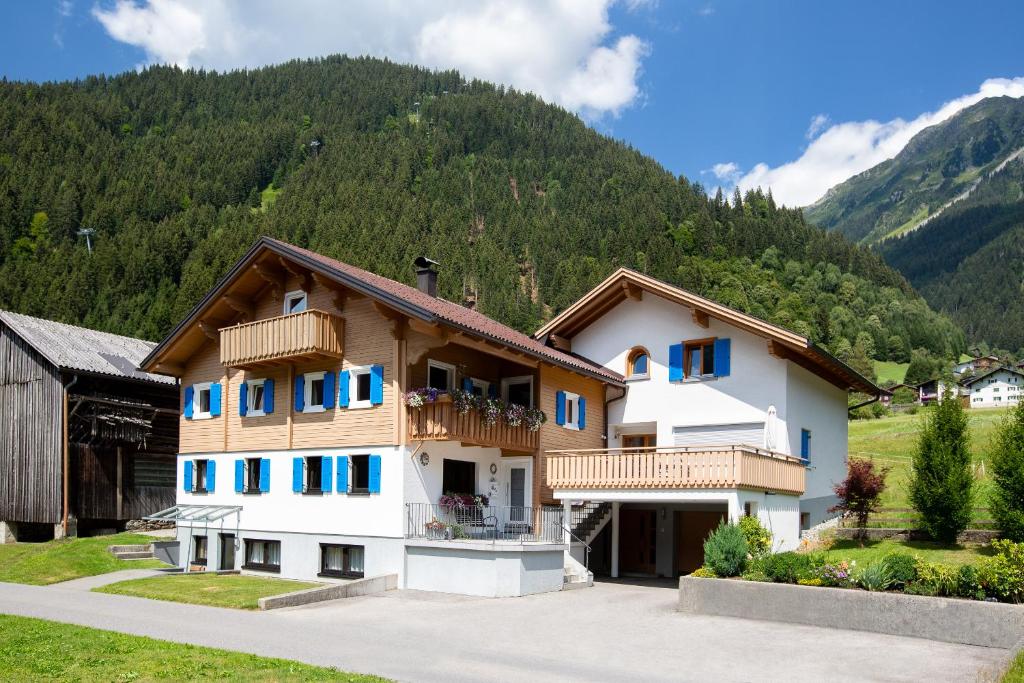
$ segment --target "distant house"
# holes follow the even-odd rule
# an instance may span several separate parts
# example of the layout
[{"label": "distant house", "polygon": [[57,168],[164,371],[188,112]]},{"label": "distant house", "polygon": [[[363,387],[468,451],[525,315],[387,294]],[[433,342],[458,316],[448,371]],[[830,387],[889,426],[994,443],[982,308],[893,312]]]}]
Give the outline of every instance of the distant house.
[{"label": "distant house", "polygon": [[973,408],[996,407],[1004,407],[1016,405],[1020,397],[1024,381],[1024,373],[1016,369],[1007,367],[997,367],[966,381],[964,386],[970,398],[969,406]]},{"label": "distant house", "polygon": [[990,354],[985,356],[977,356],[959,363],[955,365],[953,371],[955,375],[959,376],[969,372],[974,372],[985,371],[999,365],[1001,360],[996,356]]},{"label": "distant house", "polygon": [[154,348],[152,343],[0,310],[0,542],[57,537],[98,528],[118,528],[128,520],[149,514],[173,504],[178,429],[177,386],[174,379],[137,370],[137,364]]},{"label": "distant house", "polygon": [[941,401],[948,385],[954,396],[959,396],[963,395],[963,391],[959,385],[955,384],[950,385],[945,381],[938,379],[932,379],[917,385],[918,397],[918,402],[922,405],[928,405]]}]

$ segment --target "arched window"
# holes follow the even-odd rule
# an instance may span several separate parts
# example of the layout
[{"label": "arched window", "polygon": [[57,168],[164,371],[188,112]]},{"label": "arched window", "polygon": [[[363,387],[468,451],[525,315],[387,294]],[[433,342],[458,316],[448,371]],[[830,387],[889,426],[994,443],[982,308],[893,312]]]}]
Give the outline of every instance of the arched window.
[{"label": "arched window", "polygon": [[626,378],[644,378],[649,376],[649,367],[650,361],[648,351],[641,347],[636,347],[630,351],[627,359]]}]

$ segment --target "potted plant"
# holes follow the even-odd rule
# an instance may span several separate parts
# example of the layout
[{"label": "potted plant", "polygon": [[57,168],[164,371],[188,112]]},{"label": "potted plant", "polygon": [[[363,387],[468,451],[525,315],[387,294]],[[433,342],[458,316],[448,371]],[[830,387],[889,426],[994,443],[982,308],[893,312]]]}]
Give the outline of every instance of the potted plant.
[{"label": "potted plant", "polygon": [[424,526],[428,538],[433,539],[445,539],[447,534],[448,525],[435,517],[431,521],[426,523]]}]

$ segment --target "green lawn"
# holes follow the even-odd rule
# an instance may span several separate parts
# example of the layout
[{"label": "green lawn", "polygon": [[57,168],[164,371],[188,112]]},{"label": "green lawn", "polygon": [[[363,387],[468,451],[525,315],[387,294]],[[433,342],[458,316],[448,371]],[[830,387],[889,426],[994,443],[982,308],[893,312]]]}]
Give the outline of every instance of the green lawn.
[{"label": "green lawn", "polygon": [[179,574],[124,581],[97,588],[94,591],[176,602],[243,609],[258,609],[258,598],[273,596],[319,586],[321,584],[250,575],[222,575],[198,572],[187,574]]},{"label": "green lawn", "polygon": [[1024,650],[1018,654],[1010,668],[1006,673],[1002,680],[1002,683],[1024,683]]},{"label": "green lawn", "polygon": [[910,363],[900,363],[889,361],[874,361],[874,367],[878,384],[883,384],[891,380],[893,382],[898,384],[903,382]]},{"label": "green lawn", "polygon": [[24,617],[0,615],[0,679],[7,681],[49,680],[72,681],[177,681],[209,679],[224,681],[338,681],[365,683],[386,680],[377,677],[360,675],[290,661],[177,643]]},{"label": "green lawn", "polygon": [[975,564],[991,552],[988,546],[979,545],[947,546],[931,542],[903,541],[889,539],[880,541],[866,541],[862,549],[856,540],[837,540],[825,554],[829,562],[838,562],[843,560],[854,561],[861,566],[869,564],[893,552],[900,552],[919,557],[925,561],[950,565]]},{"label": "green lawn", "polygon": [[125,569],[164,567],[168,565],[156,560],[141,560],[127,561],[115,559],[107,550],[107,546],[122,544],[147,544],[153,541],[152,537],[137,534],[123,533],[122,534],[84,538],[71,538],[41,543],[20,543],[0,545],[0,581],[43,585]]},{"label": "green lawn", "polygon": [[[882,497],[883,507],[911,508],[907,489],[912,460],[925,411],[921,410],[915,415],[899,415],[872,420],[854,420],[849,422],[849,457],[874,459],[879,466],[892,467],[887,479],[887,489]],[[987,508],[989,503],[989,493],[991,486],[991,471],[988,454],[996,427],[1006,414],[1006,409],[969,409],[967,413],[969,418],[972,455],[978,477],[976,508]],[[990,514],[985,510],[975,510],[975,519],[990,519]],[[885,517],[912,516],[908,513],[894,514],[886,513]]]}]

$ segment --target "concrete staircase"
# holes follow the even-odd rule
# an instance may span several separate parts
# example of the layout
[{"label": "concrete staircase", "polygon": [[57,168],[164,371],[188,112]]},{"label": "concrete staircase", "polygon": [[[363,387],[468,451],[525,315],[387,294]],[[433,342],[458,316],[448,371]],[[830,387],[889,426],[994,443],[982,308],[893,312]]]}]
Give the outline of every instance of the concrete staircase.
[{"label": "concrete staircase", "polygon": [[573,522],[572,531],[575,536],[588,544],[592,543],[595,538],[611,519],[612,504],[607,502],[595,502],[587,501],[573,511]]},{"label": "concrete staircase", "polygon": [[588,571],[585,566],[574,558],[567,552],[565,556],[565,560],[562,590],[571,590],[592,587],[594,582],[594,578],[593,573]]},{"label": "concrete staircase", "polygon": [[155,559],[152,544],[136,544],[134,545],[114,545],[108,546],[108,550],[116,559],[125,560]]}]

